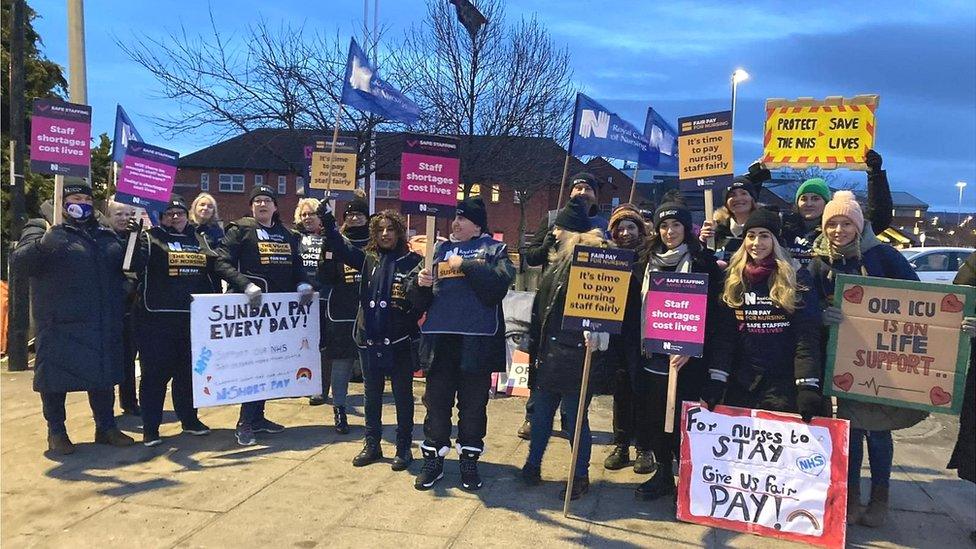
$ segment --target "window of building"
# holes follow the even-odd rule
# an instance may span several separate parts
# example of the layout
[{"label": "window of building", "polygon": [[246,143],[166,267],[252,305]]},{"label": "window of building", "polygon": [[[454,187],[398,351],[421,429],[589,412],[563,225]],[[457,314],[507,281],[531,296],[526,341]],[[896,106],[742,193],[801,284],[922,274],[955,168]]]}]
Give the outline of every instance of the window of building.
[{"label": "window of building", "polygon": [[915,212],[915,217],[918,218],[922,217],[922,213],[920,209],[916,209]]},{"label": "window of building", "polygon": [[376,198],[393,199],[399,199],[399,192],[400,188],[399,181],[393,180],[381,180],[377,179],[375,182]]},{"label": "window of building", "polygon": [[[305,186],[305,181],[304,177],[300,176],[296,176],[295,183],[296,193],[299,188],[304,190]],[[287,192],[287,183],[282,181],[279,178],[278,191],[278,195],[285,195]]]},{"label": "window of building", "polygon": [[516,190],[514,191],[513,192],[513,203],[516,204],[520,204],[521,202],[521,197],[520,193]]},{"label": "window of building", "polygon": [[[473,184],[467,196],[477,196],[481,194],[480,184]],[[463,185],[459,185],[457,193],[457,200],[459,201],[464,199],[464,189]]]},{"label": "window of building", "polygon": [[201,191],[209,191],[209,173],[200,173],[200,187]]},{"label": "window of building", "polygon": [[491,195],[490,199],[492,203],[498,203],[500,200],[500,185],[495,184],[491,186]]},{"label": "window of building", "polygon": [[219,174],[219,192],[244,193],[244,174]]},{"label": "window of building", "polygon": [[264,175],[255,175],[255,179],[254,181],[255,185],[263,185],[264,183]]},{"label": "window of building", "polygon": [[283,175],[277,175],[277,181],[278,193],[281,194],[283,189],[287,190],[287,176]]}]

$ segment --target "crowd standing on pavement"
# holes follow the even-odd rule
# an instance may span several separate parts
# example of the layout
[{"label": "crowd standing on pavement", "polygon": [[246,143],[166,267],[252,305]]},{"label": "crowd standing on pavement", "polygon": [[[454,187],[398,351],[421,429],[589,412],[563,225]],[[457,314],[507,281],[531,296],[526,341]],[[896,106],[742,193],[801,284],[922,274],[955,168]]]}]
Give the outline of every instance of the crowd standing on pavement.
[{"label": "crowd standing on pavement", "polygon": [[[168,383],[184,434],[209,435],[193,406],[190,370],[190,295],[223,291],[242,293],[256,306],[266,292],[297,292],[303,304],[320,299],[322,386],[310,405],[332,402],[335,430],[349,433],[347,392],[356,361],[362,368],[365,398],[364,448],[351,461],[358,468],[382,459],[382,398],[389,378],[397,415],[393,470],[405,471],[413,460],[414,372],[426,363],[425,416],[416,489],[429,490],[444,478],[445,457],[450,455],[453,411],[458,409],[456,448],[462,489],[474,491],[483,487],[477,464],[485,453],[491,373],[506,370],[505,327],[502,302],[516,275],[506,245],[492,238],[487,211],[479,196],[458,201],[449,239],[437,243],[431,265],[407,247],[408,229],[399,211],[372,212],[361,193],[345,204],[339,224],[332,203],[305,198],[296,207],[293,229],[283,224],[274,188],[257,184],[250,194],[249,215],[223,225],[213,196],[202,192],[190,205],[174,194],[154,227],[145,231],[129,206],[110,202],[100,225],[89,186],[65,185],[62,224],[53,226],[41,219],[29,221],[11,258],[32,276],[31,295],[37,332],[34,390],[40,393],[51,453],[70,454],[75,450],[65,427],[65,393],[87,391],[95,425],[95,443],[116,446],[135,444],[115,423],[115,385],[119,385],[123,413],[142,416],[144,445],[160,445],[159,427]],[[528,265],[542,267],[541,282],[534,298],[528,342],[530,396],[518,435],[530,440],[521,479],[530,487],[540,483],[544,452],[553,432],[573,431],[582,400],[581,435],[571,499],[587,494],[592,446],[586,409],[594,394],[613,394],[613,446],[603,465],[611,471],[629,467],[651,478],[634,489],[638,498],[652,500],[675,494],[674,466],[681,432],[665,428],[668,375],[677,375],[678,401],[700,401],[711,410],[719,404],[799,414],[804,421],[835,414],[823,392],[828,328],[844,318],[832,299],[838,274],[919,280],[901,253],[874,237],[890,224],[891,196],[879,153],[868,151],[868,205],[864,212],[850,191],[831,192],[822,178],[810,179],[798,187],[792,211],[780,213],[763,208],[758,198],[770,171],[758,162],[728,187],[722,207],[696,231],[691,210],[673,193],[651,213],[624,203],[606,220],[597,213],[598,178],[584,172],[571,177],[569,199],[552,219],[545,219],[520,254]],[[894,450],[892,431],[916,425],[927,413],[840,398],[835,415],[850,421],[847,522],[876,528],[885,523]],[[563,331],[560,327],[574,245],[627,248],[636,252],[621,333]],[[642,344],[644,299],[652,272],[708,274],[706,342],[702,357],[647,353]],[[971,356],[958,440],[949,464],[962,478],[975,483],[974,367]],[[285,427],[265,417],[265,401],[242,403],[234,435],[239,445],[255,445],[258,434],[280,433]],[[976,253],[968,258],[954,283],[976,286]],[[871,474],[868,502],[861,498],[861,468],[866,444]],[[581,395],[583,356],[593,351],[589,390]],[[135,233],[139,241],[131,265],[123,266],[125,240]],[[960,330],[976,337],[976,311],[967,311]],[[137,397],[134,362],[137,351],[142,372]]]}]

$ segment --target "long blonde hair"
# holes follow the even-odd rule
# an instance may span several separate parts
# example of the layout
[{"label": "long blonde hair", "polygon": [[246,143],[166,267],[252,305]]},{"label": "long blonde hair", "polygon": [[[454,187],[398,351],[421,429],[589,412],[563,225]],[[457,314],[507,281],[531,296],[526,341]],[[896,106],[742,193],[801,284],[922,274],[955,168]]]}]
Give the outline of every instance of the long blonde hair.
[{"label": "long blonde hair", "polygon": [[[787,253],[780,244],[777,238],[773,235],[773,256],[776,262],[775,272],[770,276],[771,281],[769,295],[774,304],[792,314],[798,306],[798,298],[797,293],[806,289],[797,283],[796,272],[798,265]],[[722,299],[728,306],[735,308],[741,307],[744,302],[743,295],[745,291],[744,272],[748,258],[745,243],[732,255],[727,272]]]},{"label": "long blonde hair", "polygon": [[213,206],[213,215],[208,223],[219,224],[219,218],[217,202],[213,196],[206,192],[200,192],[191,203],[189,214],[189,221],[195,225],[200,225],[202,224],[196,213],[197,205],[203,200],[209,200]]}]

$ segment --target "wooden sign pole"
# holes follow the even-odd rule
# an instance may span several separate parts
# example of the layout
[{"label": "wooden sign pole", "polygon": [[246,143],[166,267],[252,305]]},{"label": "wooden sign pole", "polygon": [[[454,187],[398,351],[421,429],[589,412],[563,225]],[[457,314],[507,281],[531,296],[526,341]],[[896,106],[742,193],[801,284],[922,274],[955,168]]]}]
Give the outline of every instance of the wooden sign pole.
[{"label": "wooden sign pole", "polygon": [[[714,213],[714,193],[713,189],[704,189],[705,221],[713,222],[713,231],[714,229],[713,215]],[[708,239],[708,248],[714,251],[715,249],[715,238],[713,236]]]},{"label": "wooden sign pole", "polygon": [[581,387],[574,432],[572,448],[572,454],[563,510],[564,517],[568,517],[572,491],[574,482],[582,428],[582,423],[586,406],[586,399],[588,388],[588,381],[591,368],[592,354],[592,350],[587,344],[583,368]]},{"label": "wooden sign pole", "polygon": [[669,372],[667,392],[666,415],[664,429],[666,433],[673,433],[674,429],[674,421],[676,401],[677,381],[679,371],[673,364],[669,364]]}]

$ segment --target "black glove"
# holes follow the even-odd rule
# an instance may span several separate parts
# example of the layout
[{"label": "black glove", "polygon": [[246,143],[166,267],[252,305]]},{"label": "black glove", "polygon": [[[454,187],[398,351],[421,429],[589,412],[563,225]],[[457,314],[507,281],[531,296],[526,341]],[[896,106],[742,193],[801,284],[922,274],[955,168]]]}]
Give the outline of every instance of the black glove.
[{"label": "black glove", "polygon": [[747,177],[753,184],[760,185],[764,182],[771,179],[771,172],[761,161],[757,161],[749,166]]},{"label": "black glove", "polygon": [[327,200],[323,200],[318,207],[316,212],[323,226],[323,232],[332,232],[337,226],[335,217],[329,207]]},{"label": "black glove", "polygon": [[544,238],[542,245],[544,249],[550,249],[556,244],[556,237],[552,232],[548,232]]},{"label": "black glove", "polygon": [[127,221],[125,226],[124,231],[128,233],[134,233],[138,234],[142,229],[142,225],[141,220],[134,217],[130,217]]},{"label": "black glove", "polygon": [[865,163],[870,171],[873,173],[877,173],[881,171],[882,165],[883,160],[881,155],[872,149],[868,149],[866,153],[865,159]]},{"label": "black glove", "polygon": [[815,387],[807,385],[802,385],[798,388],[797,397],[797,409],[803,421],[809,423],[813,417],[822,414],[823,406],[823,401],[819,390]]},{"label": "black glove", "polygon": [[716,405],[722,401],[726,388],[726,382],[713,379],[708,379],[702,389],[700,398],[705,404],[709,411],[713,411]]}]

